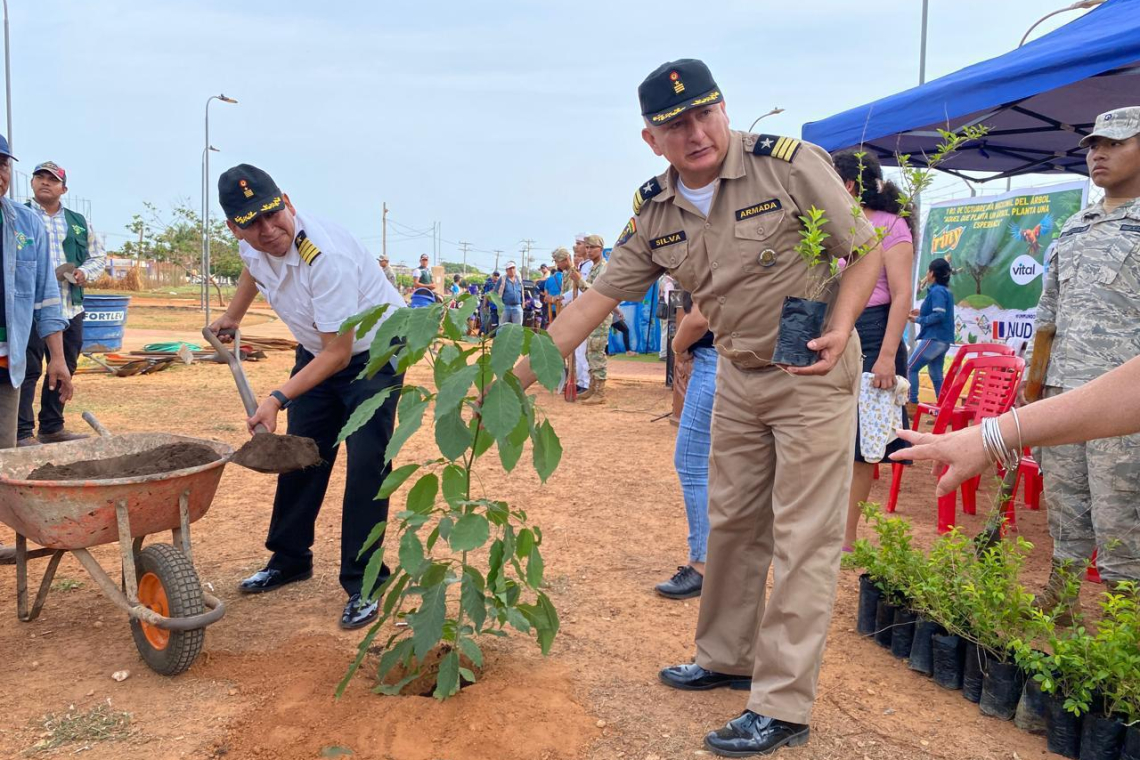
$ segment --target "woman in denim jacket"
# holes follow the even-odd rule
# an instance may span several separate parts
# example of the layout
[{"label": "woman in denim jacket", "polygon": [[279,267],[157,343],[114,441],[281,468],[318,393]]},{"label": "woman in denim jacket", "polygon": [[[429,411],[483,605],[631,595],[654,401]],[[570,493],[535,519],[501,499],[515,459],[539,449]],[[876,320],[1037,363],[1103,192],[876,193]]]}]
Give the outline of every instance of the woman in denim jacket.
[{"label": "woman in denim jacket", "polygon": [[937,257],[929,265],[926,281],[931,284],[920,309],[911,310],[910,319],[921,328],[916,347],[908,366],[910,386],[910,404],[918,404],[919,372],[926,365],[937,397],[941,392],[943,377],[943,362],[946,352],[954,340],[955,324],[953,295],[947,286],[951,275],[950,263]]}]

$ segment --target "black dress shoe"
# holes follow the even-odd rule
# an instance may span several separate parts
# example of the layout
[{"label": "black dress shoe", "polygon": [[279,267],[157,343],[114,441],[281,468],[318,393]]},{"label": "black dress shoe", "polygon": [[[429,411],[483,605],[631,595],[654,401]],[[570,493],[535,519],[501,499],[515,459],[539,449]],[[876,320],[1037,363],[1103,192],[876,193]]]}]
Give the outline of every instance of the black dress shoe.
[{"label": "black dress shoe", "polygon": [[378,616],[379,601],[365,602],[359,594],[352,594],[347,602],[340,621],[340,628],[348,630],[360,628],[373,622]]},{"label": "black dress shoe", "polygon": [[727,757],[742,757],[771,754],[782,747],[795,747],[807,743],[810,735],[809,725],[789,723],[747,710],[738,717],[729,722],[725,727],[709,733],[705,739],[704,745],[716,755]]},{"label": "black dress shoe", "polygon": [[659,673],[660,680],[667,685],[682,690],[707,690],[716,688],[727,687],[738,690],[749,690],[751,686],[751,680],[750,676],[733,675],[713,672],[693,663],[689,663],[663,669]]},{"label": "black dress shoe", "polygon": [[288,584],[312,578],[312,568],[303,571],[287,574],[280,570],[267,567],[240,582],[238,591],[248,594],[262,593],[274,590]]},{"label": "black dress shoe", "polygon": [[671,579],[655,586],[656,592],[667,598],[681,600],[700,596],[703,584],[703,576],[690,565],[679,566]]}]

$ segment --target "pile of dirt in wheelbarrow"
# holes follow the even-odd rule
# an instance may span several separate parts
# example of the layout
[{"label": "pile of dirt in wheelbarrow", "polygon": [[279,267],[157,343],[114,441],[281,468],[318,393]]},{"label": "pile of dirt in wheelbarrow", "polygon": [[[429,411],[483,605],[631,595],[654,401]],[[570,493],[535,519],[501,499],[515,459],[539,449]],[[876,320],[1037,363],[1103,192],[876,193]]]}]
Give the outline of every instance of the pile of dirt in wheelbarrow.
[{"label": "pile of dirt in wheelbarrow", "polygon": [[77,461],[60,465],[49,463],[36,468],[27,476],[27,480],[53,481],[96,480],[135,477],[164,473],[208,464],[222,458],[215,450],[202,444],[187,442],[176,442],[140,452],[103,459]]}]

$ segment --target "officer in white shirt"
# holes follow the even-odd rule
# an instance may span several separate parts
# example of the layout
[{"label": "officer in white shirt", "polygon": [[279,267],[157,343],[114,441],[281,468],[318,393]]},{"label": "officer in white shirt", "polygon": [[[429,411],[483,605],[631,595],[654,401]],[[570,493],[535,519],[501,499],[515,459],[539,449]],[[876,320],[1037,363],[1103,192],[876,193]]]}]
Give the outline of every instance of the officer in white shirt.
[{"label": "officer in white shirt", "polygon": [[[288,409],[287,433],[315,439],[323,462],[314,467],[279,476],[266,546],[273,553],[266,567],[240,583],[242,593],[260,593],[312,577],[312,551],[315,521],[323,501],[338,448],[335,438],[356,408],[386,387],[403,383],[390,365],[370,379],[356,379],[368,360],[368,350],[375,328],[366,335],[337,334],[344,320],[372,306],[390,304],[389,314],[405,304],[366,249],[343,228],[308,214],[299,214],[267,172],[243,163],[226,171],[219,179],[219,198],[232,233],[239,239],[239,253],[244,264],[236,293],[224,315],[209,327],[216,333],[237,327],[258,292],[262,294],[300,343],[290,378],[261,402],[254,416],[246,421],[251,432],[259,422],[274,432],[280,409]],[[340,581],[349,598],[340,622],[342,629],[360,628],[376,618],[377,603],[365,604],[360,595],[365,562],[356,557],[375,523],[387,519],[388,501],[374,498],[391,468],[382,463],[392,433],[399,393],[394,391],[366,424],[347,438],[348,462],[342,517]],[[390,573],[384,566],[377,585]]]}]

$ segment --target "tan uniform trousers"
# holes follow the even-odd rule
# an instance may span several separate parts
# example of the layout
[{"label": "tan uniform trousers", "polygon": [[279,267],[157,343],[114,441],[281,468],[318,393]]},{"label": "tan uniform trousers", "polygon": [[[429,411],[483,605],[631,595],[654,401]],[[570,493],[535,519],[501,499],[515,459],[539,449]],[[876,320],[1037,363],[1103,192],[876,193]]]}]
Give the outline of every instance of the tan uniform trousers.
[{"label": "tan uniform trousers", "polygon": [[[712,671],[753,677],[748,709],[781,720],[802,724],[809,723],[836,587],[853,460],[860,353],[858,336],[853,333],[844,355],[828,375],[821,377],[794,377],[778,369],[749,371],[721,361],[712,425],[708,505],[710,528],[707,561],[696,636],[697,664]],[[766,581],[770,567],[775,571],[772,592],[766,601]]]}]

